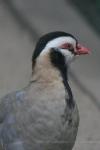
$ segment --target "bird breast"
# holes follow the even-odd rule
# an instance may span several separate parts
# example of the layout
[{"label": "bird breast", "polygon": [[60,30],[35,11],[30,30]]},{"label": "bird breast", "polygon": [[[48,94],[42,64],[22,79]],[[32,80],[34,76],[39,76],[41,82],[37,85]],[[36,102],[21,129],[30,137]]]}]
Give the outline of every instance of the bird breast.
[{"label": "bird breast", "polygon": [[2,132],[4,136],[2,137],[4,142],[8,141],[12,139],[13,142],[15,137],[16,138],[22,140],[19,142],[23,143],[27,150],[55,150],[53,149],[62,150],[66,150],[69,146],[69,150],[70,150],[75,141],[76,135],[77,135],[78,121],[78,111],[76,106],[76,104],[74,109],[72,110],[69,109],[66,104],[65,97],[65,92],[64,88],[62,84],[55,86],[47,87],[43,88],[43,84],[42,86],[38,83],[39,84],[35,83],[37,84],[32,85],[24,90],[11,94],[13,95],[8,95],[7,100],[6,98],[5,105],[3,101],[3,105],[5,106],[4,114],[6,114],[6,117],[4,118]]}]

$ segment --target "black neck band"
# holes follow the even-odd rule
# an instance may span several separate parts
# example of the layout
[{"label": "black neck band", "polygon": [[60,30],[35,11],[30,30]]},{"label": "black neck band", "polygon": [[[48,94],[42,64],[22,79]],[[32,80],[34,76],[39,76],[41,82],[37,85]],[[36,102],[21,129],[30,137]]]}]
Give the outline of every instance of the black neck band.
[{"label": "black neck band", "polygon": [[50,56],[52,64],[59,70],[63,79],[63,83],[65,88],[65,90],[68,94],[68,97],[65,97],[67,104],[69,108],[73,108],[75,104],[74,101],[72,92],[68,82],[68,77],[67,76],[68,72],[67,74],[68,70],[65,62],[65,58],[57,49],[53,48],[51,50]]}]

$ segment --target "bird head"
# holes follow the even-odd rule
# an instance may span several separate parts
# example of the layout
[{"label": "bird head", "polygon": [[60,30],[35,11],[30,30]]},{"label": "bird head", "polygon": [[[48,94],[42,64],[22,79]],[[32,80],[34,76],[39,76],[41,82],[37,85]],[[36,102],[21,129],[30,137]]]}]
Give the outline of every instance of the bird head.
[{"label": "bird head", "polygon": [[62,53],[62,56],[63,54],[66,58],[67,62],[73,59],[74,56],[87,54],[89,53],[89,49],[85,47],[78,43],[78,40],[72,35],[68,33],[62,32],[53,32],[49,33],[41,37],[37,43],[37,44],[34,51],[33,55],[32,60],[35,60],[38,56],[42,54],[42,55],[46,53],[51,49],[53,48],[54,49]]},{"label": "bird head", "polygon": [[[51,51],[53,57],[54,52],[55,54],[59,53],[59,55],[63,57],[65,62],[68,64],[69,63],[76,57],[74,56],[87,54],[89,53],[89,49],[85,47],[78,43],[78,40],[72,35],[68,33],[56,31],[57,32],[52,32],[45,35],[40,38],[39,41],[38,41],[33,54],[32,60],[33,66],[34,64],[34,63],[38,57],[42,55],[42,56]],[[56,59],[58,56],[54,55],[53,59]],[[58,60],[59,62],[60,64],[60,60]],[[56,58],[54,58],[55,56]],[[59,57],[58,59],[60,59]]]}]

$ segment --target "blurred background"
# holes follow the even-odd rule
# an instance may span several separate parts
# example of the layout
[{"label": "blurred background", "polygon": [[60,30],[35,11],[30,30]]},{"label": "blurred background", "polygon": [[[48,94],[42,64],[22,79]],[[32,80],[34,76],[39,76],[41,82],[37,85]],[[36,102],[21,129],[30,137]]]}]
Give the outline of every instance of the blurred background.
[{"label": "blurred background", "polygon": [[37,41],[40,36],[48,32],[58,30],[67,32],[73,34],[80,42],[91,50],[91,54],[87,56],[80,57],[71,65],[70,74],[70,84],[79,108],[80,116],[80,125],[76,143],[74,149],[75,150],[100,150],[100,65],[100,5],[100,1],[98,0],[93,1],[93,0],[57,0],[0,0],[0,97],[12,91],[20,89],[26,86],[30,80],[31,74],[31,59],[34,48]]}]

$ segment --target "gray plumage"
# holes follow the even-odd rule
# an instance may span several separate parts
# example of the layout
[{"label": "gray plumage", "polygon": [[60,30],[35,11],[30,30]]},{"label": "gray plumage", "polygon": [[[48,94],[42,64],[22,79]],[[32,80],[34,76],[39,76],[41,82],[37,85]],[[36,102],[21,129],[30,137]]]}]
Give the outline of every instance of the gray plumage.
[{"label": "gray plumage", "polygon": [[[2,149],[0,149],[1,150],[55,150],[67,150],[65,149],[71,150],[74,144],[76,137],[78,126],[78,116],[77,107],[75,106],[74,110],[70,110],[68,109],[65,103],[64,90],[58,86],[58,84],[56,88],[55,86],[55,90],[51,88],[49,89],[45,89],[40,85],[42,84],[33,83],[35,84],[30,84],[30,86],[24,90],[13,93],[3,98],[0,107],[0,140]],[[31,96],[34,95],[34,97]]]},{"label": "gray plumage", "polygon": [[0,104],[0,150],[72,150],[77,134],[78,127],[79,123],[79,115],[76,103],[72,109],[66,102],[66,98],[69,98],[67,90],[65,88],[61,74],[57,68],[50,63],[50,54],[51,53],[47,52],[37,58],[33,72],[32,80],[27,87],[19,91],[13,92],[7,95],[1,99]]}]

